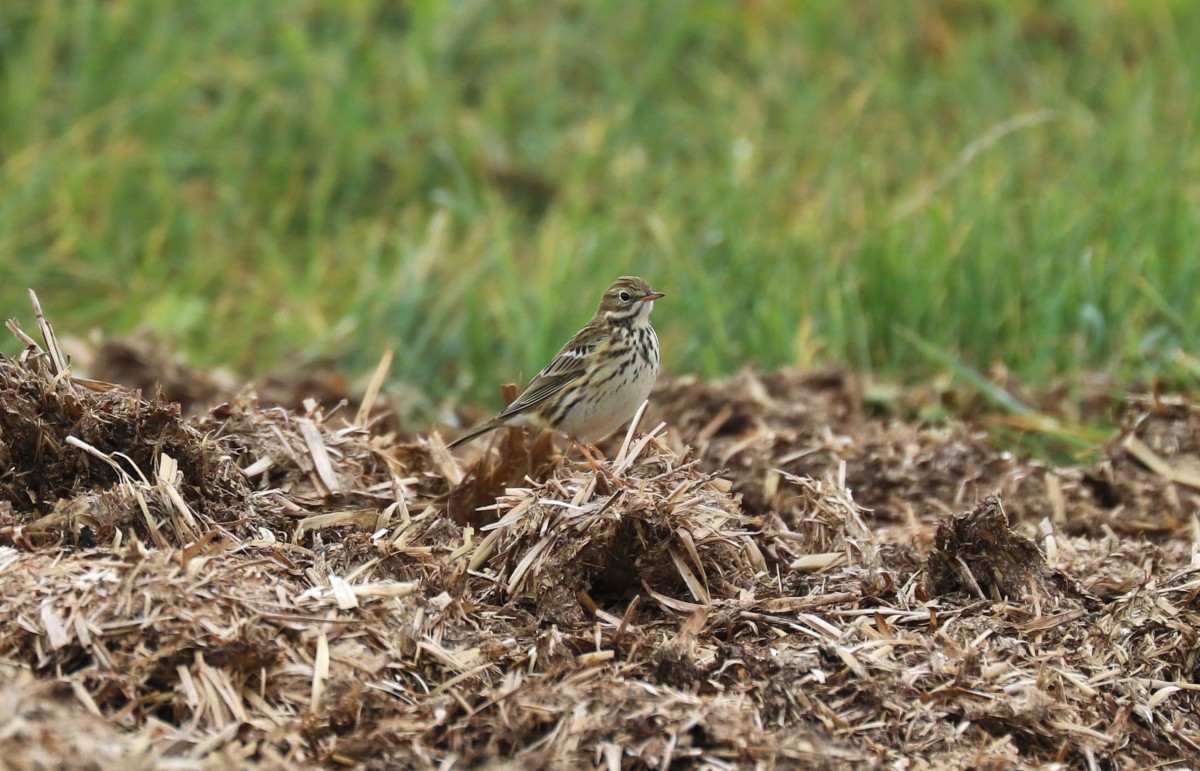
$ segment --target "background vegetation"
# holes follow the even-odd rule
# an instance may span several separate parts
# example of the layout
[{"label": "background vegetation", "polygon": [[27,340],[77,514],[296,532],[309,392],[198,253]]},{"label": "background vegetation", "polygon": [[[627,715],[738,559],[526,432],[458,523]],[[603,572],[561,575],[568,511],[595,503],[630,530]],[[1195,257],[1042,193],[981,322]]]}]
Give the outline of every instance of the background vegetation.
[{"label": "background vegetation", "polygon": [[638,273],[669,294],[655,312],[670,369],[716,374],[753,359],[764,366],[839,361],[894,377],[922,377],[954,360],[982,369],[998,361],[1034,382],[1097,368],[1127,376],[1195,377],[1200,273],[1200,148],[1194,139],[1200,114],[1200,3],[1127,0],[851,0],[696,2],[285,0],[251,3],[142,0],[5,0],[0,18],[0,312],[28,318],[25,287],[36,287],[60,332],[152,330],[177,344],[196,364],[256,372],[323,355],[358,373],[371,367],[386,346],[398,349],[394,381],[412,383],[433,398],[494,398],[495,383],[531,375],[590,313],[604,286],[617,274]]}]

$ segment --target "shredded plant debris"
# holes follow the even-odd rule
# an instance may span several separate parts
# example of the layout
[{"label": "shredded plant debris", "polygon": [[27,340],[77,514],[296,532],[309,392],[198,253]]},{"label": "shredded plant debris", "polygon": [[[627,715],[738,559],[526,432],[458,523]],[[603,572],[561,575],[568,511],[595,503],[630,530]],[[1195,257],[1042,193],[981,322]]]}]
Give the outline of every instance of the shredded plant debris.
[{"label": "shredded plant debris", "polygon": [[925,425],[867,408],[860,381],[845,371],[743,373],[724,383],[664,378],[645,414],[603,446],[614,479],[595,472],[555,438],[505,431],[454,457],[437,432],[402,434],[373,410],[386,365],[354,410],[316,397],[286,408],[212,378],[189,390],[183,370],[171,369],[175,389],[190,395],[189,415],[158,393],[153,373],[129,371],[156,358],[116,344],[95,351],[91,371],[136,387],[84,378],[71,370],[39,310],[40,343],[9,322],[25,350],[0,362],[0,727],[7,767],[164,767],[668,768],[1192,767],[1200,754],[1200,525],[1200,410],[1184,396],[1128,397],[1121,430],[1086,464],[1058,468],[998,451],[978,421]]}]

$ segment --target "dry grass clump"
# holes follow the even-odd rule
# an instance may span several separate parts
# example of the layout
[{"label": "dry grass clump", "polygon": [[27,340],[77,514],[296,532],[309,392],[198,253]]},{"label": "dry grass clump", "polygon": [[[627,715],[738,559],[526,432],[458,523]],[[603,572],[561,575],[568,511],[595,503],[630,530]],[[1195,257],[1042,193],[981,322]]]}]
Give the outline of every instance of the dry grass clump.
[{"label": "dry grass clump", "polygon": [[588,594],[583,606],[629,600],[644,591],[670,595],[708,606],[714,598],[735,596],[768,567],[752,536],[757,523],[742,514],[725,481],[695,473],[693,466],[660,445],[643,446],[642,454],[617,461],[628,481],[614,491],[602,488],[608,481],[591,473],[558,474],[538,486],[511,489],[493,505],[499,521],[484,528],[488,533],[472,557],[472,566],[489,567],[496,579],[494,600],[508,599],[533,605],[541,615],[554,614],[556,607],[572,606],[571,593]]},{"label": "dry grass clump", "polygon": [[997,601],[1026,598],[1036,593],[1043,597],[1058,597],[1063,593],[1050,582],[1043,556],[1033,541],[1012,531],[1000,500],[992,496],[982,502],[976,509],[962,516],[948,517],[939,522],[933,547],[928,557],[925,573],[928,591],[932,596],[963,590],[982,599]]},{"label": "dry grass clump", "polygon": [[0,500],[7,504],[0,512],[0,540],[46,543],[66,539],[85,544],[108,540],[127,527],[160,546],[183,546],[208,529],[238,518],[248,502],[250,487],[234,465],[226,446],[183,421],[175,404],[109,384],[72,380],[61,360],[31,345],[18,359],[0,358],[0,434],[5,473],[0,478]]},{"label": "dry grass clump", "polygon": [[1200,753],[1200,688],[1194,685],[1200,617],[1200,548],[1191,471],[1200,461],[1200,423],[1187,401],[1146,403],[1095,464],[1060,469],[1010,458],[961,426],[934,428],[866,419],[852,377],[743,374],[729,384],[667,383],[674,422],[624,436],[606,447],[620,484],[562,456],[549,438],[502,431],[465,469],[436,435],[401,439],[371,415],[374,387],[353,416],[309,401],[300,412],[264,406],[246,392],[191,420],[118,385],[83,386],[67,369],[45,324],[46,346],[0,362],[0,732],[13,767],[480,767],[913,767],[1183,767]]}]

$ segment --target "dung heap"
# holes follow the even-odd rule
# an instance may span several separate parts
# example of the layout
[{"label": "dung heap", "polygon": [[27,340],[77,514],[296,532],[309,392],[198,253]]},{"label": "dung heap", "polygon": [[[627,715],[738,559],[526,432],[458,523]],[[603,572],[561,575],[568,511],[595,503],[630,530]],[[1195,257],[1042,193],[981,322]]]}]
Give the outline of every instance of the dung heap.
[{"label": "dung heap", "polygon": [[744,373],[724,383],[665,379],[640,427],[605,447],[622,487],[557,454],[550,439],[505,432],[465,469],[434,432],[416,436],[383,429],[369,397],[353,416],[310,402],[300,411],[267,405],[245,390],[190,418],[160,395],[71,376],[50,331],[40,346],[13,325],[25,348],[16,358],[0,358],[0,731],[10,767],[475,767],[508,763],[510,767],[1009,767],[1015,764],[1144,766],[1196,757],[1200,749],[1196,670],[1200,577],[1193,512],[1200,508],[1200,414],[1187,399],[1128,397],[1122,430],[1089,465],[1056,468],[998,451],[977,424],[920,425],[867,415],[856,379],[845,373]]}]

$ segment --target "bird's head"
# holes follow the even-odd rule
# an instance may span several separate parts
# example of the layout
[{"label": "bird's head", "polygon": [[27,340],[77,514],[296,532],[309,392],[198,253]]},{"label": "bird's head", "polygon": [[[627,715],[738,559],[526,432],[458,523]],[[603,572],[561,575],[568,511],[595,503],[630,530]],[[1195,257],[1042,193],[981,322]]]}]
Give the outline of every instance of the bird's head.
[{"label": "bird's head", "polygon": [[641,324],[648,323],[655,300],[664,297],[663,293],[652,290],[648,282],[638,277],[626,276],[618,279],[609,287],[602,297],[597,314],[612,323],[630,323]]}]

